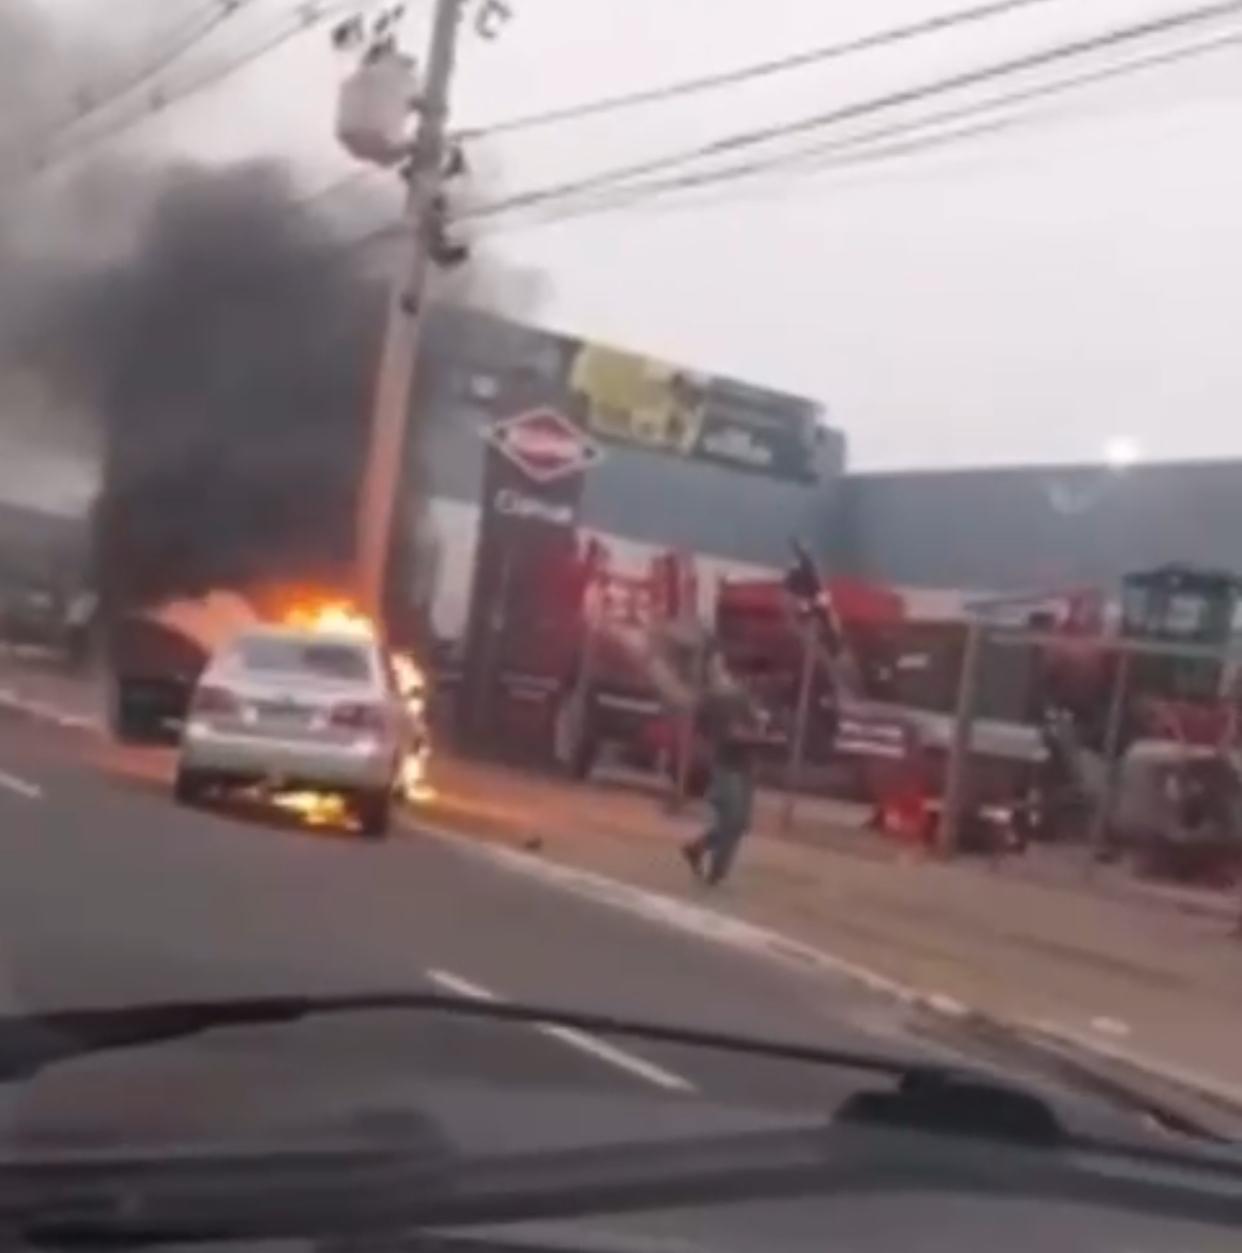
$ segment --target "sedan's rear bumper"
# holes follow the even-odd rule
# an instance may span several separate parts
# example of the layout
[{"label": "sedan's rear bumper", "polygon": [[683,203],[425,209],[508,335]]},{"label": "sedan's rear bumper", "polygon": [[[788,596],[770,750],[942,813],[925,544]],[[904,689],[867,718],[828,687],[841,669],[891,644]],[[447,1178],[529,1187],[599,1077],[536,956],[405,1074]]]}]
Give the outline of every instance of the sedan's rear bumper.
[{"label": "sedan's rear bumper", "polygon": [[396,753],[392,743],[384,738],[360,735],[345,742],[330,743],[308,739],[282,739],[267,735],[251,735],[234,731],[223,731],[192,718],[186,725],[182,739],[180,763],[183,769],[212,773],[236,781],[268,781],[280,785],[351,789],[377,789],[390,786],[394,780]]}]

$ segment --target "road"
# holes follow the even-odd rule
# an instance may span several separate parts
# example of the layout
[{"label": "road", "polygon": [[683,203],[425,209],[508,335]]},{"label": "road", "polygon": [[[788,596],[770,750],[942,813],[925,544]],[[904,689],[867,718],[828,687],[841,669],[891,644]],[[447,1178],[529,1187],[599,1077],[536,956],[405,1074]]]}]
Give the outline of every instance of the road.
[{"label": "road", "polygon": [[[477,847],[403,826],[384,843],[239,810],[179,808],[170,799],[171,755],[120,748],[88,734],[0,713],[0,1013],[274,994],[437,991],[479,999],[503,999],[904,1055],[960,1060],[970,1053],[940,1032],[934,1041],[903,1006],[837,978],[732,948],[605,905],[490,861]],[[452,1020],[423,1013],[318,1025],[312,1034],[288,1027],[273,1050],[271,1028],[245,1061],[260,1072],[237,1073],[237,1091],[264,1084],[263,1112],[304,1110],[309,1086],[316,1103],[348,1103],[362,1078],[366,1102],[382,1105],[411,1082],[471,1081],[512,1092],[531,1090],[611,1100],[639,1112],[650,1105],[780,1112],[830,1111],[867,1079],[856,1073],[532,1026]],[[238,1106],[221,1099],[234,1058],[218,1051],[224,1032],[201,1044],[109,1054],[109,1082],[119,1066],[155,1097],[144,1113],[156,1138],[257,1115],[249,1096]],[[105,1083],[65,1080],[92,1066],[61,1068],[39,1113],[48,1126],[87,1135],[86,1122],[114,1120]],[[207,1056],[212,1078],[186,1101],[183,1066]],[[282,1070],[294,1039],[297,1068]]]},{"label": "road", "polygon": [[[586,1009],[859,1047],[897,1047],[903,1024],[898,1009],[847,985],[680,934],[502,868],[443,840],[406,828],[382,844],[329,830],[307,830],[244,812],[177,808],[168,796],[168,759],[98,744],[86,735],[0,717],[0,939],[0,999],[12,1011],[291,992],[428,989]],[[532,1079],[748,1104],[787,1103],[806,1108],[808,1077],[794,1068],[669,1047],[653,1049],[536,1029],[505,1029],[505,1049],[487,1064]],[[813,1077],[833,1105],[849,1081],[826,1072]],[[455,1034],[498,1033],[463,1023]]]},{"label": "road", "polygon": [[[892,1052],[956,1057],[946,1044],[918,1036],[901,1008],[841,981],[695,938],[494,864],[474,848],[406,828],[384,843],[269,821],[252,813],[188,810],[170,802],[167,757],[118,749],[86,735],[0,714],[0,1013],[282,993],[436,990],[478,999],[501,998]],[[857,1074],[567,1032],[545,1025],[503,1025],[423,1013],[360,1016],[276,1027],[216,1031],[188,1041],[121,1050],[53,1067],[34,1080],[0,1090],[0,1137],[21,1155],[49,1146],[121,1149],[213,1142],[230,1148],[399,1138],[423,1157],[584,1148],[655,1139],[692,1141],[827,1118],[848,1093],[873,1082]],[[826,1221],[851,1232],[851,1247],[892,1247],[890,1235],[935,1228],[946,1250],[981,1235],[1001,1243],[1020,1230],[1028,1248],[1052,1247],[1050,1223],[1080,1234],[1082,1216],[1035,1203],[1003,1208],[978,1197],[954,1216],[863,1192],[855,1198],[749,1207],[642,1213],[609,1229],[680,1246],[755,1248],[820,1248]],[[1152,1234],[1146,1218],[1130,1234]]]}]

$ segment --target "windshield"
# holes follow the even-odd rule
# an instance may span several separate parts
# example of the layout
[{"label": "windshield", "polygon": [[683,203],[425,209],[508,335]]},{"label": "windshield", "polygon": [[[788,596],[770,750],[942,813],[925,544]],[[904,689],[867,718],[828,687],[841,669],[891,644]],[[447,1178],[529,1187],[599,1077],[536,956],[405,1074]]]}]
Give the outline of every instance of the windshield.
[{"label": "windshield", "polygon": [[272,636],[247,638],[240,641],[233,651],[233,658],[244,670],[260,675],[272,673],[362,682],[369,678],[371,671],[370,654],[361,647],[345,644],[310,641]]},{"label": "windshield", "polygon": [[0,1227],[37,1246],[279,1239],[353,1240],[490,1218],[506,1239],[746,1248],[999,1243],[1193,1249],[1231,1226],[1242,1137],[1242,446],[1238,347],[1242,0],[712,0],[0,1]]}]

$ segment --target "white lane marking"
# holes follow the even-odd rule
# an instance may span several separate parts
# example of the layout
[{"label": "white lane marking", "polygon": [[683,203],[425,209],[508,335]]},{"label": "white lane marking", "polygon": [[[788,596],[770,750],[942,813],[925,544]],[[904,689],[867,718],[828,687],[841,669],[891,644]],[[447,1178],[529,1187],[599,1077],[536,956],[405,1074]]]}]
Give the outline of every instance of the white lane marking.
[{"label": "white lane marking", "polygon": [[1104,1016],[1100,1016],[1090,1019],[1090,1025],[1093,1030],[1103,1034],[1119,1038],[1130,1036],[1130,1026],[1124,1021],[1116,1018]]},{"label": "white lane marking", "polygon": [[[416,815],[411,819],[410,830],[434,838],[462,854],[542,881],[579,896],[705,939],[842,976],[906,1004],[921,1006],[954,1018],[975,1012],[972,1007],[942,993],[930,993],[896,981],[863,966],[775,932],[591,872],[474,839]],[[1192,1091],[1242,1109],[1242,1087],[1117,1043],[1098,1030],[1081,1031],[1046,1020],[1032,1020],[1019,1015],[998,1019],[1020,1031],[1040,1033]]]},{"label": "white lane marking", "polygon": [[693,1083],[681,1076],[644,1060],[601,1039],[569,1027],[552,1024],[540,1026],[540,1031],[548,1036],[663,1088],[687,1093],[697,1091]]},{"label": "white lane marking", "polygon": [[0,770],[0,787],[29,800],[37,800],[42,798],[43,790],[41,786]]},{"label": "white lane marking", "polygon": [[[689,1093],[697,1091],[695,1085],[683,1077],[596,1037],[576,1029],[552,1023],[534,1024],[536,1031],[657,1086],[668,1090]],[[431,969],[426,972],[429,979],[439,986],[464,997],[494,1003],[502,1002],[502,998],[491,990],[451,972],[440,969]]]},{"label": "white lane marking", "polygon": [[462,977],[440,969],[432,969],[426,972],[430,980],[445,989],[462,996],[488,1002],[497,1002],[501,999],[489,990]]}]

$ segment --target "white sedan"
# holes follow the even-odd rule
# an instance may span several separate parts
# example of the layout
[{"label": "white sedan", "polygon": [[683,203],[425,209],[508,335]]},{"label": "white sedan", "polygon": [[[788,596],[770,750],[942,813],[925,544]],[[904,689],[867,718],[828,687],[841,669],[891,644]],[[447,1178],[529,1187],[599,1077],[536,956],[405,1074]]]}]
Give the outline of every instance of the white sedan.
[{"label": "white sedan", "polygon": [[175,785],[177,800],[194,804],[212,789],[260,784],[276,791],[306,789],[345,795],[354,811],[364,834],[377,837],[386,834],[394,793],[400,784],[405,756],[410,750],[411,722],[384,651],[376,641],[356,634],[261,626],[243,632],[215,654],[197,684],[183,731]]}]

